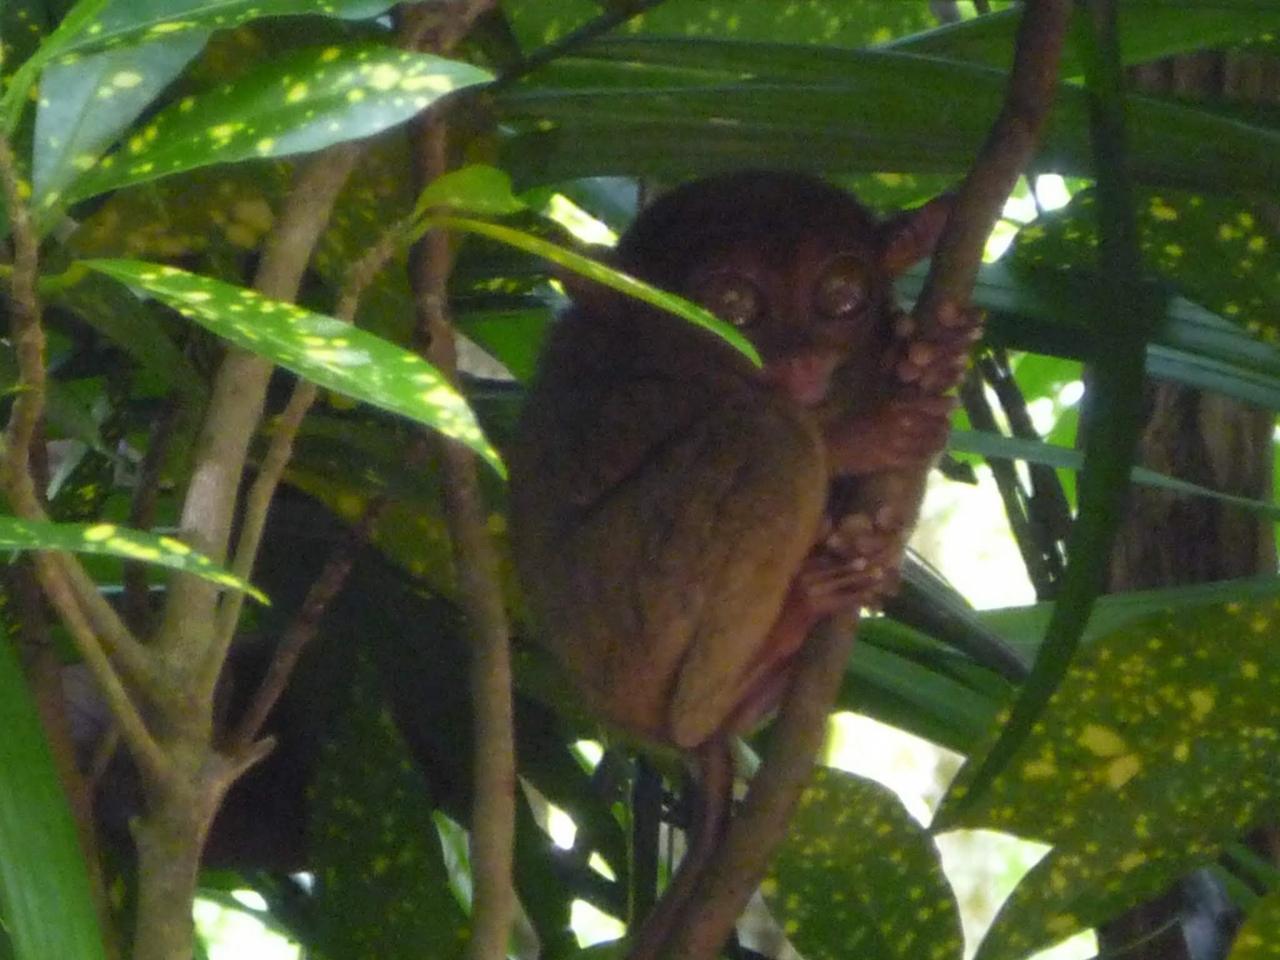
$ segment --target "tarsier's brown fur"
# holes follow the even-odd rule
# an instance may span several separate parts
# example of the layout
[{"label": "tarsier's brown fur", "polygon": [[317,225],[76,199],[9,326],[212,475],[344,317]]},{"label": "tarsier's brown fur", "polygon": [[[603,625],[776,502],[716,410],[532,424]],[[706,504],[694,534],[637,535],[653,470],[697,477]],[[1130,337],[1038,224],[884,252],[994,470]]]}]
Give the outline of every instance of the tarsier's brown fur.
[{"label": "tarsier's brown fur", "polygon": [[593,711],[631,734],[691,751],[711,779],[731,735],[748,729],[777,704],[786,687],[790,661],[817,620],[834,612],[874,604],[894,583],[906,524],[913,520],[916,504],[876,504],[850,516],[834,515],[828,503],[834,483],[929,462],[942,449],[952,402],[941,393],[955,382],[978,328],[969,322],[927,342],[914,340],[892,300],[892,277],[930,251],[946,217],[945,200],[881,224],[849,195],[819,180],[790,173],[740,173],[699,181],[671,191],[642,214],[616,247],[615,266],[697,302],[736,325],[762,355],[761,370],[718,338],[679,318],[594,285],[574,284],[574,306],[556,326],[529,394],[517,447],[511,452],[512,542],[520,578],[542,629],[541,637]]}]

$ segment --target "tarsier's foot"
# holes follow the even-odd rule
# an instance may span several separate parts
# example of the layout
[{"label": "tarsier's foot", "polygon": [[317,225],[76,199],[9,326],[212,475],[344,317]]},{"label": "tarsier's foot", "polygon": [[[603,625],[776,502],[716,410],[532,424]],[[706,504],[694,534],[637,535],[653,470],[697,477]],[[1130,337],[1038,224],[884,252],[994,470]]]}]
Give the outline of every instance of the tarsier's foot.
[{"label": "tarsier's foot", "polygon": [[984,314],[977,307],[945,304],[938,314],[938,327],[926,336],[920,334],[913,316],[903,312],[894,318],[894,332],[899,344],[888,354],[888,364],[902,384],[915,388],[926,395],[940,395],[959,385],[965,373],[973,344],[982,336]]},{"label": "tarsier's foot", "polygon": [[864,608],[878,608],[883,598],[896,591],[903,544],[906,533],[905,519],[892,509],[882,506],[875,514],[853,513],[840,518],[815,548],[797,575],[793,586],[815,620],[833,613]]}]

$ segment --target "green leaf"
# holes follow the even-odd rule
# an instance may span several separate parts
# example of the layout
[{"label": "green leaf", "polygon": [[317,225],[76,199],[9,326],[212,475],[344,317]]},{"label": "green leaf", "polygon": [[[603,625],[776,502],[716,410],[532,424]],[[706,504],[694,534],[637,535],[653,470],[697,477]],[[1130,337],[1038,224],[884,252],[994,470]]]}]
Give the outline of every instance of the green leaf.
[{"label": "green leaf", "polygon": [[188,97],[163,111],[70,187],[70,196],[77,199],[204,165],[309,152],[337,143],[374,134],[412,117],[447,93],[489,81],[491,74],[468,64],[368,43],[302,50],[270,63],[237,80],[200,95]]},{"label": "green leaf", "polygon": [[537,255],[603,285],[682,317],[714,334],[759,366],[761,361],[753,346],[736,330],[703,308],[596,261],[528,233],[497,224],[457,217],[432,215],[423,219],[419,225],[422,230],[434,228],[456,229],[479,234]]},{"label": "green leaf", "polygon": [[939,830],[959,826],[996,829],[1054,845],[1052,860],[1021,882],[978,955],[985,960],[1011,960],[1106,919],[1216,856],[1223,844],[1244,832],[1269,809],[1280,781],[1274,750],[1280,738],[1280,632],[1280,600],[1259,602],[1237,602],[1157,615],[1129,624],[1083,649],[1004,770],[967,809],[959,804],[972,781],[975,764],[968,765],[952,787],[935,822]]},{"label": "green leaf", "polygon": [[[727,36],[739,39],[769,39],[855,46],[886,41],[935,24],[934,18],[924,6],[915,4],[851,3],[840,0],[817,0],[813,2],[781,4],[774,0],[735,0],[731,3],[717,2],[662,4],[629,20],[624,28],[630,33],[699,36]],[[537,0],[508,0],[503,4],[520,39],[527,45],[543,45],[551,42],[599,14],[600,4],[586,0],[557,0],[556,4]]]},{"label": "green leaf", "polygon": [[1249,911],[1248,919],[1238,933],[1228,960],[1273,960],[1280,957],[1280,892],[1275,892],[1264,898]]},{"label": "green leaf", "polygon": [[59,550],[68,552],[115,556],[123,559],[148,563],[192,574],[229,589],[242,590],[261,602],[268,603],[267,597],[258,590],[176,539],[152,534],[108,523],[90,524],[57,523],[25,520],[13,517],[0,517],[0,550]]},{"label": "green leaf", "polygon": [[964,949],[957,902],[941,870],[937,849],[925,831],[905,812],[896,796],[887,788],[833,769],[820,767],[801,798],[784,846],[780,849],[762,886],[764,897],[792,943],[805,957],[818,960],[858,956],[870,960],[961,959]]},{"label": "green leaf", "polygon": [[316,916],[321,920],[321,957],[450,958],[465,956],[468,932],[467,918],[451,891],[440,837],[434,821],[429,787],[384,705],[376,671],[366,656],[360,658],[337,733],[324,747],[311,797],[316,867]]},{"label": "green leaf", "polygon": [[[1280,299],[1280,232],[1261,210],[1236,200],[1171,191],[1141,190],[1137,210],[1140,241],[1146,268],[1161,275],[1190,299],[1235,322],[1256,335],[1274,342],[1280,329],[1273,307]],[[1094,191],[1083,191],[1066,207],[1043,216],[1020,232],[1012,262],[1022,269],[1062,269],[1063,265],[1096,256],[1097,234],[1093,219]]]},{"label": "green leaf", "polygon": [[[1267,0],[1182,0],[1174,6],[1162,0],[1123,0],[1117,6],[1120,19],[1123,63],[1132,65],[1195,50],[1220,49],[1280,29],[1280,16]],[[924,32],[885,45],[897,51],[978,62],[1004,69],[1011,65],[1020,10],[1009,9]],[[1084,71],[1078,46],[1069,35],[1064,46],[1061,69],[1064,76],[1076,76]]]},{"label": "green leaf", "polygon": [[252,20],[267,16],[318,15],[349,19],[364,19],[378,15],[394,4],[388,0],[133,0],[127,3],[114,2],[81,23],[68,35],[62,46],[63,52],[108,49],[154,42],[191,32],[233,29]]},{"label": "green leaf", "polygon": [[16,128],[30,92],[39,73],[50,60],[64,50],[72,37],[79,31],[91,23],[108,4],[110,0],[81,0],[66,15],[56,30],[43,41],[36,50],[13,74],[0,105],[5,135],[11,136]]},{"label": "green leaf", "polygon": [[[677,178],[742,165],[792,167],[843,175],[883,172],[960,176],[967,168],[1000,107],[1007,78],[1003,72],[974,65],[883,51],[836,51],[800,47],[794,53],[832,63],[830,72],[787,83],[753,76],[728,78],[715,70],[645,83],[645,65],[600,60],[550,65],[524,85],[495,94],[505,153],[502,164],[519,183],[548,182],[580,176],[621,175]],[[1269,192],[1280,179],[1280,130],[1231,115],[1225,107],[1192,106],[1145,97],[1128,97],[1132,170],[1139,181],[1199,186],[1207,193]],[[1088,100],[1084,89],[1064,85],[1059,91],[1038,161],[1040,168],[1068,175],[1093,175],[1095,167],[1088,139]],[[757,60],[768,63],[775,53],[762,49]]]},{"label": "green leaf", "polygon": [[499,474],[506,475],[500,457],[487,440],[467,403],[436,369],[416,355],[339,320],[260,296],[256,292],[166,266],[128,260],[91,260],[85,265],[124,283],[141,287],[195,322],[244,349],[257,354],[321,386],[348,395],[425,424],[466,445],[486,459]]},{"label": "green leaf", "polygon": [[495,167],[473,164],[447,173],[431,182],[420,195],[414,210],[414,216],[419,217],[432,208],[446,208],[479,216],[496,217],[518,213],[528,208],[525,203],[514,195],[509,175]]},{"label": "green leaf", "polygon": [[0,956],[12,955],[17,960],[40,960],[57,957],[78,960],[105,958],[93,897],[75,826],[37,711],[7,637],[0,639],[0,938],[10,941],[11,955],[0,942]]},{"label": "green leaf", "polygon": [[198,31],[135,48],[109,50],[84,57],[63,57],[49,66],[41,78],[34,135],[32,168],[33,208],[45,218],[56,210],[62,189],[96,163],[100,156],[184,68],[203,46],[207,34]]}]

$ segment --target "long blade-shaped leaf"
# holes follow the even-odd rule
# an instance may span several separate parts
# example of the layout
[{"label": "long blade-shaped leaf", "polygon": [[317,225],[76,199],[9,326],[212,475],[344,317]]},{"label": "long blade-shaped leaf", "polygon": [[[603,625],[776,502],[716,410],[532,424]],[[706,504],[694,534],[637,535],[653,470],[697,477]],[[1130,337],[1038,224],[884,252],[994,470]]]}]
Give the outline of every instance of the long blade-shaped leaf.
[{"label": "long blade-shaped leaf", "polygon": [[265,595],[180,541],[107,523],[95,524],[56,523],[24,520],[12,517],[0,517],[0,550],[30,550],[35,549],[110,555],[130,560],[140,561],[190,573],[229,588],[243,590],[261,601],[266,602]]},{"label": "long blade-shaped leaf", "polygon": [[333,144],[377,133],[417,114],[444,95],[492,79],[486,71],[468,64],[371,43],[303,50],[259,68],[248,75],[203,94],[187,98],[159,113],[148,125],[71,186],[69,193],[74,200],[209,164],[282,156],[318,150]]},{"label": "long blade-shaped leaf", "polygon": [[0,637],[0,925],[7,934],[16,960],[45,960],[50,957],[71,960],[98,960],[105,957],[89,882],[75,828],[36,709],[7,639]]},{"label": "long blade-shaped leaf", "polygon": [[427,425],[475,450],[501,474],[505,472],[500,458],[485,437],[468,404],[434,367],[410,352],[334,318],[266,298],[253,291],[166,266],[130,260],[90,260],[85,265],[124,283],[140,287],[212,332],[311,381]]}]

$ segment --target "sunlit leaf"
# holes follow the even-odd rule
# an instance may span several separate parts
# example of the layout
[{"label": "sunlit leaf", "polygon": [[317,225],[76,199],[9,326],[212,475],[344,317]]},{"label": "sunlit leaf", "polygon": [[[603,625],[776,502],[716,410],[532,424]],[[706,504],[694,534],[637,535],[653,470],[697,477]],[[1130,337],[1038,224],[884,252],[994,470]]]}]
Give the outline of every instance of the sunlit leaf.
[{"label": "sunlit leaf", "polygon": [[0,106],[5,134],[11,135],[16,128],[31,89],[39,73],[49,61],[63,51],[70,40],[78,31],[88,26],[108,4],[110,0],[81,0],[64,17],[56,30],[42,41],[34,53],[12,75]]},{"label": "sunlit leaf", "polygon": [[517,213],[527,208],[525,203],[514,195],[509,175],[497,168],[483,165],[469,165],[445,174],[430,183],[420,196],[414,211],[414,216],[421,216],[427,209],[442,207],[480,216],[496,217]]},{"label": "sunlit leaf", "polygon": [[1280,957],[1280,892],[1275,892],[1263,899],[1251,909],[1247,920],[1238,933],[1228,960],[1273,960]]},{"label": "sunlit leaf", "polygon": [[371,135],[410,118],[446,94],[490,80],[490,74],[469,64],[368,43],[303,50],[263,66],[246,76],[204,94],[188,97],[163,111],[71,187],[71,197],[78,199],[133,183],[138,183],[208,164],[287,155],[318,150],[335,143]]},{"label": "sunlit leaf", "polygon": [[1157,615],[1127,625],[1081,650],[1035,725],[1002,772],[967,810],[955,804],[971,780],[972,766],[962,772],[938,815],[939,826],[987,827],[1055,845],[1051,857],[1023,881],[1001,913],[979,955],[984,960],[1011,960],[1104,920],[1215,857],[1224,844],[1248,829],[1269,808],[1280,781],[1274,753],[1280,740],[1280,600],[1220,605]]},{"label": "sunlit leaf", "polygon": [[960,960],[964,946],[956,900],[941,870],[938,851],[924,829],[908,815],[892,790],[837,770],[819,767],[811,784],[805,790],[790,827],[785,845],[779,850],[762,888],[769,906],[795,947],[806,957],[817,960],[853,957],[911,960],[926,956],[939,960]]},{"label": "sunlit leaf", "polygon": [[11,517],[0,517],[0,550],[52,550],[113,556],[132,561],[139,561],[189,573],[230,589],[243,590],[260,601],[268,602],[264,594],[175,538],[156,535],[108,523],[78,524],[32,521]]},{"label": "sunlit leaf", "polygon": [[254,19],[266,16],[318,15],[349,19],[363,19],[375,16],[392,6],[388,0],[244,0],[132,0],[132,2],[113,2],[70,32],[62,46],[63,52],[111,48],[148,43],[191,32],[232,29]]},{"label": "sunlit leaf", "polygon": [[705,309],[601,263],[528,233],[498,224],[450,216],[428,216],[421,221],[421,228],[442,227],[476,233],[537,255],[603,285],[680,316],[713,333],[759,366],[759,354],[745,337]]},{"label": "sunlit leaf", "polygon": [[206,33],[190,32],[136,49],[109,50],[84,57],[59,58],[45,70],[40,83],[33,150],[32,177],[35,209],[42,213],[55,208],[63,187],[90,167],[202,48]]},{"label": "sunlit leaf", "polygon": [[[0,929],[0,936],[12,944],[13,956],[22,960],[53,957],[83,960],[106,958],[91,890],[74,822],[40,720],[8,638],[0,636]],[[5,954],[6,943],[0,942],[0,956]]]},{"label": "sunlit leaf", "polygon": [[334,318],[266,298],[253,291],[166,266],[127,260],[92,260],[86,265],[122,282],[141,287],[192,320],[232,342],[326,388],[360,399],[427,425],[477,451],[501,474],[504,470],[501,460],[484,436],[467,403],[430,364],[414,354]]}]

